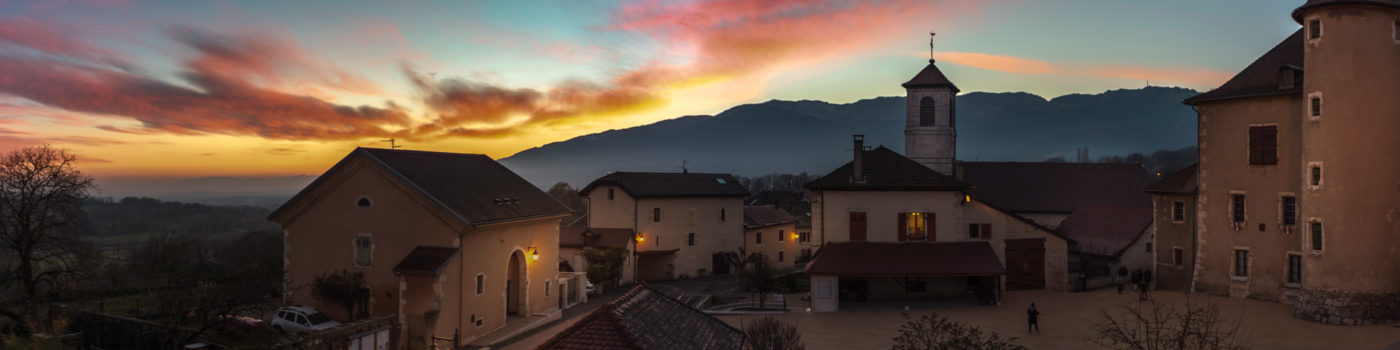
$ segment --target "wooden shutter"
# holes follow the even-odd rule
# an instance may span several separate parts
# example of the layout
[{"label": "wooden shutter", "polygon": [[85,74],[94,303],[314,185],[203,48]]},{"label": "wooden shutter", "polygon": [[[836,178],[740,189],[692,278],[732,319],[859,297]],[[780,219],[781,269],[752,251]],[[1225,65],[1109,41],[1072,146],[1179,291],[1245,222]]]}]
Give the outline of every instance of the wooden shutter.
[{"label": "wooden shutter", "polygon": [[908,213],[897,213],[897,241],[904,242],[908,240],[907,234],[908,236],[907,227],[908,226],[907,217]]},{"label": "wooden shutter", "polygon": [[851,212],[849,218],[850,227],[849,232],[850,237],[849,238],[850,241],[866,241],[866,212]]},{"label": "wooden shutter", "polygon": [[1277,165],[1277,125],[1269,125],[1267,126],[1251,126],[1249,129],[1249,165]]},{"label": "wooden shutter", "polygon": [[991,237],[991,223],[980,224],[981,239],[985,240],[989,240]]},{"label": "wooden shutter", "polygon": [[936,241],[936,213],[924,213],[923,217],[925,221],[924,224],[926,235],[926,241],[931,242]]}]

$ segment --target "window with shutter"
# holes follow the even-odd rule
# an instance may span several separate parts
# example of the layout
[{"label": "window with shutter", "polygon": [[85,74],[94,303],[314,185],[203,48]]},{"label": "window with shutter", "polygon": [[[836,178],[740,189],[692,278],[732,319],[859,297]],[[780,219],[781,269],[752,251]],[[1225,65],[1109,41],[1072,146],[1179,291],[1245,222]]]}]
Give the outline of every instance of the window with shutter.
[{"label": "window with shutter", "polygon": [[1276,165],[1278,160],[1277,151],[1277,125],[1267,125],[1265,126],[1251,126],[1249,129],[1249,164],[1263,166]]},{"label": "window with shutter", "polygon": [[372,253],[372,238],[368,236],[358,236],[355,241],[355,262],[358,266],[365,267],[370,266],[372,261],[371,257]]},{"label": "window with shutter", "polygon": [[1296,225],[1296,197],[1290,196],[1285,196],[1281,198],[1281,205],[1283,225],[1290,226]]},{"label": "window with shutter", "polygon": [[936,126],[936,103],[934,99],[926,96],[921,99],[919,113],[919,126]]},{"label": "window with shutter", "polygon": [[991,240],[991,229],[992,223],[985,223],[981,225],[981,239],[986,240]]},{"label": "window with shutter", "polygon": [[851,212],[849,215],[849,241],[866,241],[866,231],[867,227],[866,222],[866,212]]}]

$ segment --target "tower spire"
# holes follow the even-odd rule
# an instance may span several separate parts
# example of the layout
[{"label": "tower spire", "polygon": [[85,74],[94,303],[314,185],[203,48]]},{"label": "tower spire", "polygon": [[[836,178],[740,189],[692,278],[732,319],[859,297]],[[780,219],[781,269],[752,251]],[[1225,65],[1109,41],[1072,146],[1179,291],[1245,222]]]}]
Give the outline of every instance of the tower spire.
[{"label": "tower spire", "polygon": [[931,64],[934,60],[933,53],[934,55],[934,38],[937,34],[934,32],[929,32],[930,36],[929,43],[929,54],[930,62]]}]

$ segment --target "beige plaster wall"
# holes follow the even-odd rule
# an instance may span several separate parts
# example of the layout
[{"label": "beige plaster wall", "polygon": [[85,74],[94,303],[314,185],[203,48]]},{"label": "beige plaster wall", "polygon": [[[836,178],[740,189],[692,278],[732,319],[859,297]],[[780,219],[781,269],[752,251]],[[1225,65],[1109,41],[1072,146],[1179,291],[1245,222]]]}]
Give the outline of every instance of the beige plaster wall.
[{"label": "beige plaster wall", "polygon": [[[735,251],[740,247],[743,236],[743,199],[739,197],[666,197],[662,198],[641,198],[637,203],[639,216],[636,231],[646,238],[635,245],[636,251],[656,251],[676,249],[674,264],[674,277],[697,277],[699,270],[713,271],[712,255],[716,253]],[[653,208],[661,208],[663,214],[660,222],[654,222],[651,216]],[[694,245],[689,244],[688,236],[691,232],[696,234]],[[724,219],[719,218],[721,209],[725,211]]]},{"label": "beige plaster wall", "polygon": [[[785,224],[746,229],[743,242],[746,253],[762,253],[772,266],[778,266],[783,267],[792,266],[797,257],[799,246],[805,247],[806,243],[798,243],[794,236],[795,232],[795,223]],[[763,239],[762,244],[757,244],[756,235],[762,233]],[[783,252],[783,260],[778,262],[778,252]],[[780,236],[782,240],[778,241]]]},{"label": "beige plaster wall", "polygon": [[[1154,282],[1158,289],[1185,291],[1189,289],[1192,275],[1195,249],[1194,238],[1196,208],[1196,201],[1193,195],[1163,194],[1152,194],[1154,206],[1154,232],[1155,265]],[[1182,202],[1184,206],[1184,220],[1177,222],[1172,220],[1172,208],[1174,202]],[[1173,260],[1173,248],[1182,248],[1182,264],[1176,265]]]}]

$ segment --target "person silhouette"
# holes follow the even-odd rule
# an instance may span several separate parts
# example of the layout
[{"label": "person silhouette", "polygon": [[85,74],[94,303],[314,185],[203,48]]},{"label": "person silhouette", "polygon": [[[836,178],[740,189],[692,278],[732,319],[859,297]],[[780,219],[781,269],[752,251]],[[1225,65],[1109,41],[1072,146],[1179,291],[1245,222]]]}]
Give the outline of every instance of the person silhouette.
[{"label": "person silhouette", "polygon": [[1028,333],[1039,333],[1038,320],[1039,311],[1035,308],[1035,303],[1031,303],[1030,307],[1027,312],[1028,320]]}]

